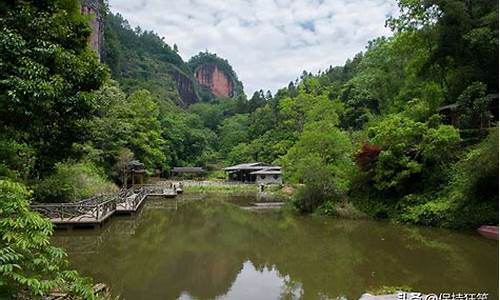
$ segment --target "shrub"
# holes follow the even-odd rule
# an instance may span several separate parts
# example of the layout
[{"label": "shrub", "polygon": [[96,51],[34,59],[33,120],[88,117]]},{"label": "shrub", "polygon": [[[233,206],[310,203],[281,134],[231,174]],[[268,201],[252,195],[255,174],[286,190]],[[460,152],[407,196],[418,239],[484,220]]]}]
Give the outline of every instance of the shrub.
[{"label": "shrub", "polygon": [[463,158],[455,165],[451,182],[447,188],[448,197],[455,203],[456,207],[451,217],[453,223],[453,227],[471,227],[483,224],[498,224],[499,195],[498,194],[499,184],[498,136],[498,126],[491,129],[490,133],[486,139],[476,146],[469,150]]},{"label": "shrub", "polygon": [[[16,139],[4,137],[0,132],[0,178],[5,177],[17,179],[26,179],[31,171],[32,171],[34,163],[34,156],[33,149],[26,144],[17,142]],[[3,127],[1,130],[4,131]]]},{"label": "shrub", "polygon": [[468,150],[452,169],[451,181],[447,185],[439,194],[429,193],[422,195],[411,194],[406,196],[398,204],[401,214],[397,216],[397,220],[402,222],[433,226],[460,228],[473,228],[483,224],[489,224],[494,225],[498,224],[498,128],[494,128],[483,142]]},{"label": "shrub", "polygon": [[383,150],[381,146],[373,144],[368,143],[364,143],[362,147],[355,155],[354,159],[359,168],[364,171],[368,171],[371,170],[378,159],[379,154]]},{"label": "shrub", "polygon": [[[417,122],[401,115],[394,114],[386,117],[375,126],[369,128],[369,134],[371,142],[382,147],[375,161],[365,167],[372,167],[368,171],[372,172],[372,178],[375,188],[382,191],[389,191],[402,196],[423,188],[430,183],[437,187],[445,178],[446,167],[455,161],[457,157],[457,150],[460,140],[458,130],[450,126],[430,123]],[[360,153],[367,152],[362,149]]]},{"label": "shrub", "polygon": [[207,179],[212,180],[225,180],[227,177],[226,173],[222,170],[214,170],[216,171],[212,171],[208,172],[207,177]]},{"label": "shrub", "polygon": [[95,299],[89,281],[80,277],[75,271],[69,271],[65,269],[66,263],[64,250],[51,246],[49,240],[53,231],[51,223],[36,213],[29,210],[29,202],[30,192],[22,184],[7,180],[0,180],[0,299],[6,299],[17,298],[20,293],[23,299],[34,299],[34,297],[46,295],[51,289],[58,288],[86,299]]},{"label": "shrub", "polygon": [[398,217],[398,221],[409,223],[431,226],[446,226],[449,222],[449,215],[452,208],[452,204],[448,201],[438,200],[440,199],[411,207],[404,213]]},{"label": "shrub", "polygon": [[75,163],[70,161],[56,164],[55,173],[39,182],[35,187],[35,196],[37,201],[42,202],[75,202],[95,195],[101,193],[115,192],[118,188],[113,184],[108,181],[101,171],[92,164],[87,162],[83,162]]}]

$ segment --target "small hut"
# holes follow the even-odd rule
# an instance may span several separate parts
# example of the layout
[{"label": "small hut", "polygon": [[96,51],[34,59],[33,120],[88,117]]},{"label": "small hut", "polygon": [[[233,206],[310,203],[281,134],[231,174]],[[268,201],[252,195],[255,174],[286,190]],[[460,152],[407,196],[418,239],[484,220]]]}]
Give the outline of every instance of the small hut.
[{"label": "small hut", "polygon": [[144,175],[146,171],[145,172],[144,164],[137,160],[132,160],[127,163],[125,172],[124,173],[124,181],[123,181],[125,186],[129,186],[129,182],[131,181],[131,185],[139,184],[143,184],[144,182]]},{"label": "small hut", "polygon": [[204,176],[206,172],[202,167],[174,167],[172,171],[173,176],[186,177],[195,177]]},{"label": "small hut", "polygon": [[251,175],[255,175],[257,184],[279,184],[281,185],[283,183],[281,167],[277,166],[270,166],[257,171],[252,172]]},{"label": "small hut", "polygon": [[459,106],[457,103],[453,103],[455,104],[452,104],[441,107],[437,110],[440,115],[444,117],[444,123],[447,124],[457,127],[459,126],[459,115],[458,110]]},{"label": "small hut", "polygon": [[253,163],[246,163],[228,167],[224,169],[228,174],[228,179],[231,181],[237,181],[249,183],[258,182],[256,183],[272,184],[270,183],[282,184],[282,176],[281,167],[268,165],[264,163],[260,162],[255,162]]}]

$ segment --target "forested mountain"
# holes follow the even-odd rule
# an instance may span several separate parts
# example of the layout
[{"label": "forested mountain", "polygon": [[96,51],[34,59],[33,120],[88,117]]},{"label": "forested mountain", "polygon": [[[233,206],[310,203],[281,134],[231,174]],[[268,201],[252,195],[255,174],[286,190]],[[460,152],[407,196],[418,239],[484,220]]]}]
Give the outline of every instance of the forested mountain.
[{"label": "forested mountain", "polygon": [[195,88],[196,84],[189,68],[178,54],[157,35],[151,31],[144,31],[138,27],[134,29],[118,14],[107,13],[105,20],[105,33],[104,37],[105,43],[105,63],[110,67],[113,78],[121,82],[125,91],[129,92],[139,88],[146,88],[161,98],[180,105],[197,102],[198,98]]},{"label": "forested mountain", "polygon": [[169,46],[154,31],[145,31],[138,27],[133,29],[121,15],[107,12],[104,22],[104,50],[105,54],[104,61],[111,69],[112,77],[120,82],[124,90],[128,92],[141,88],[146,88],[158,97],[172,102],[182,106],[186,106],[201,101],[210,101],[217,97],[224,97],[231,98],[243,94],[243,86],[228,61],[219,57],[215,54],[201,52],[190,59],[188,64],[177,54],[177,45]]}]

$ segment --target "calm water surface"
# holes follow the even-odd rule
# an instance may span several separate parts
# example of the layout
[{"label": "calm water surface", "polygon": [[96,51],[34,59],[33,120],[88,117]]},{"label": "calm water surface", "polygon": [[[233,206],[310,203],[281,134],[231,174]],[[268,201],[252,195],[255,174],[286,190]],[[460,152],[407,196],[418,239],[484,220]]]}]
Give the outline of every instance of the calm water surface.
[{"label": "calm water surface", "polygon": [[356,221],[314,217],[300,217],[278,212],[254,212],[240,209],[237,205],[246,205],[254,199],[247,196],[201,195],[183,195],[174,200],[149,200],[136,216],[113,217],[101,230],[57,231],[54,242],[67,250],[72,266],[83,273],[111,286],[113,293],[125,299],[331,299],[339,297],[357,299],[366,291],[379,289],[383,286],[406,286],[425,293],[454,292],[489,292],[491,299],[498,299],[498,242],[486,239],[472,232],[458,232],[438,229],[396,225],[373,221]]}]

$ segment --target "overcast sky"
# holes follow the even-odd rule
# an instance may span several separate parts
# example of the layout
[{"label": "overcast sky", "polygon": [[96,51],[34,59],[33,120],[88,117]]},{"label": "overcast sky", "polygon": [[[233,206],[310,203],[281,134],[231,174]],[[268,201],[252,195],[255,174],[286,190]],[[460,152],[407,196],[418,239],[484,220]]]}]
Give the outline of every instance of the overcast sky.
[{"label": "overcast sky", "polygon": [[390,35],[390,31],[384,26],[386,17],[397,13],[397,7],[394,0],[198,0],[109,0],[111,11],[120,13],[127,19],[132,27],[139,25],[142,29],[156,31],[170,45],[177,44],[180,54],[186,61],[198,52],[208,50],[228,60],[244,85],[246,94],[250,96],[255,90],[262,89],[274,92],[299,76],[305,70],[315,73],[320,69],[325,69],[332,65],[342,65],[346,59],[365,49],[368,41],[379,36]]}]

